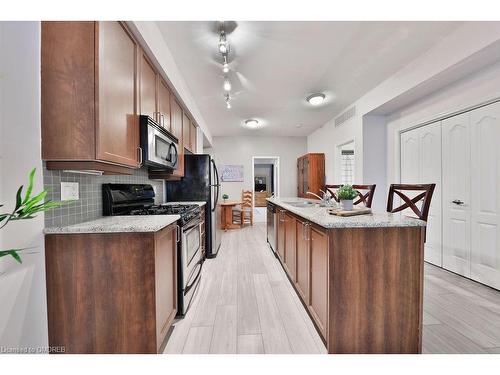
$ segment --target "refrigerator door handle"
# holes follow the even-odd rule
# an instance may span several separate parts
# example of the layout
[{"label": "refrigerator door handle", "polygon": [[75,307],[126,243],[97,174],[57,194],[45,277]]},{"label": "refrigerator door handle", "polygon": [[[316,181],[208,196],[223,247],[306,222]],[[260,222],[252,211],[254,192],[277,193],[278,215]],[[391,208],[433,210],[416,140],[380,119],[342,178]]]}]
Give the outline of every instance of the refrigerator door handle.
[{"label": "refrigerator door handle", "polygon": [[216,209],[216,207],[218,203],[218,200],[220,184],[218,172],[216,165],[213,159],[211,159],[211,162],[213,166],[215,174],[216,179],[216,183],[215,186],[217,190],[216,189],[216,194],[214,203],[214,207],[212,209],[213,213]]}]

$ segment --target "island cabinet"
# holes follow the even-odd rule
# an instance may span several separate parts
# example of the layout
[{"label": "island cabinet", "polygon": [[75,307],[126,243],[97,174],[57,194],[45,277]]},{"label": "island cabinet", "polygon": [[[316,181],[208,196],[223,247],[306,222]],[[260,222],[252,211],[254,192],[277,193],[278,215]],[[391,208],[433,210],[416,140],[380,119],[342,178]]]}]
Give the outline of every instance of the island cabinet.
[{"label": "island cabinet", "polygon": [[385,222],[391,225],[349,226],[344,220],[339,226],[323,227],[293,212],[278,206],[279,221],[278,228],[278,255],[283,267],[330,353],[420,353],[422,342],[423,244],[425,229],[422,223],[390,216]]},{"label": "island cabinet", "polygon": [[282,260],[280,261],[284,261],[285,257],[285,216],[286,210],[280,209],[278,207],[278,214],[277,237],[277,251],[278,257]]},{"label": "island cabinet", "polygon": [[177,310],[177,226],[173,224],[156,232],[132,233],[46,234],[45,239],[46,276],[49,346],[65,347],[65,353],[158,353],[162,351]]},{"label": "island cabinet", "polygon": [[47,161],[47,169],[97,170],[106,173],[116,173],[131,174],[133,169],[139,167],[140,158],[139,151],[138,92],[137,66],[139,45],[124,24],[120,22],[42,22],[41,31],[41,112],[42,158]]},{"label": "island cabinet", "polygon": [[284,216],[285,243],[284,250],[283,264],[288,274],[293,281],[295,281],[296,273],[296,220],[295,216],[291,215],[290,213],[286,212]]}]

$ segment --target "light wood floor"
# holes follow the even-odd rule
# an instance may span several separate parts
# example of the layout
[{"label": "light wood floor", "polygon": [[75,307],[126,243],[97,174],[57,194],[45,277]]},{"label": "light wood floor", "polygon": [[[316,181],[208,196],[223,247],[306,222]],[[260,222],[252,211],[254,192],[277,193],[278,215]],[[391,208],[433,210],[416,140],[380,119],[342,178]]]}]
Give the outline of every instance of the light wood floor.
[{"label": "light wood floor", "polygon": [[[326,349],[279,263],[270,250],[266,242],[266,227],[264,223],[257,223],[252,227],[225,232],[217,258],[205,261],[201,284],[193,305],[184,318],[175,322],[174,328],[165,348],[165,353],[326,353]],[[430,265],[426,265],[425,272],[423,352],[428,353],[500,353],[500,293],[489,288]]]}]

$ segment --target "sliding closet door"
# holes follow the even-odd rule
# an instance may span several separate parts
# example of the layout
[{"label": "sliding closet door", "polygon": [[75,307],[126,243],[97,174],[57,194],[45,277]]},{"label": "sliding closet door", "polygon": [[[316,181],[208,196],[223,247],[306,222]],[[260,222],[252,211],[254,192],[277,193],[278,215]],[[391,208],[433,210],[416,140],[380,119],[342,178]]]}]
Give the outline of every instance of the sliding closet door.
[{"label": "sliding closet door", "polygon": [[442,188],[441,179],[441,121],[419,128],[420,152],[420,183],[435,183],[436,185],[432,199],[427,223],[425,249],[424,256],[425,261],[429,262],[438,266],[442,267],[442,218],[441,195]]},{"label": "sliding closet door", "polygon": [[464,113],[442,121],[442,163],[443,189],[442,193],[443,219],[443,267],[459,274],[470,277],[470,179],[470,113]]},{"label": "sliding closet door", "polygon": [[500,248],[499,244],[500,236],[499,216],[500,210],[500,151],[499,147],[500,135],[500,103],[496,103],[470,112],[471,132],[471,197],[470,201],[471,211],[471,278],[485,284],[500,289]]}]

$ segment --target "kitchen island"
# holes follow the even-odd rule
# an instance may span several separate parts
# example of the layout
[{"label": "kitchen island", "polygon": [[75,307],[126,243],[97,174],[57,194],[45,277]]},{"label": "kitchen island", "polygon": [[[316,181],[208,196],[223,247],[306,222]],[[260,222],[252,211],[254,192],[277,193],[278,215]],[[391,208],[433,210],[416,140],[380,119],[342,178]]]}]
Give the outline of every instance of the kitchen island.
[{"label": "kitchen island", "polygon": [[326,345],[329,353],[421,353],[422,343],[423,272],[423,254],[425,230],[425,222],[398,214],[382,213],[349,217],[340,217],[329,214],[328,209],[311,200],[296,198],[271,198],[267,201],[276,207],[277,234],[274,246],[277,256]]}]

